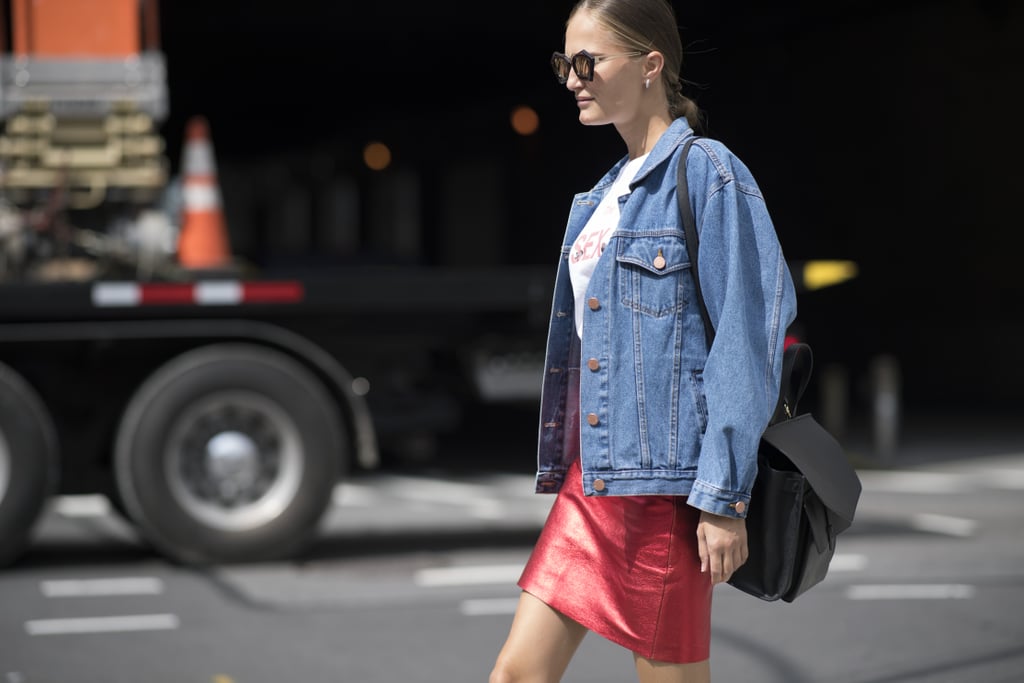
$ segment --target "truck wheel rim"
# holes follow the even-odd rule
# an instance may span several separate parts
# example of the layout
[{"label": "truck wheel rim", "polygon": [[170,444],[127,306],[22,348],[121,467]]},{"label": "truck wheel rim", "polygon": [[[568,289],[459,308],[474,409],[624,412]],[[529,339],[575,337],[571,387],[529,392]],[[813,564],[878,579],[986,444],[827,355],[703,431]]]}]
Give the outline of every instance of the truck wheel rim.
[{"label": "truck wheel rim", "polygon": [[294,421],[279,405],[259,394],[239,391],[213,393],[194,403],[175,420],[165,450],[166,480],[176,501],[188,515],[208,526],[227,531],[243,531],[260,527],[272,521],[291,505],[300,487],[303,471],[303,450],[299,431]]}]

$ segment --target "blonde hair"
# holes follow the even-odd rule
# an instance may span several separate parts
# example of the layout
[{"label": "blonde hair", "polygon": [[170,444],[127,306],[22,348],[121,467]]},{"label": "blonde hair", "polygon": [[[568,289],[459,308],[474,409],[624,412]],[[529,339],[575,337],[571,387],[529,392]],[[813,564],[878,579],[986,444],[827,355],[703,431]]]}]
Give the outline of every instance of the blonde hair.
[{"label": "blonde hair", "polygon": [[615,35],[627,51],[660,52],[664,57],[661,79],[665,87],[670,116],[674,118],[686,117],[691,127],[698,132],[702,126],[702,115],[696,103],[682,93],[681,71],[683,58],[683,49],[674,10],[666,0],[580,0],[573,8],[569,15],[569,21],[581,9],[591,13],[595,21]]}]

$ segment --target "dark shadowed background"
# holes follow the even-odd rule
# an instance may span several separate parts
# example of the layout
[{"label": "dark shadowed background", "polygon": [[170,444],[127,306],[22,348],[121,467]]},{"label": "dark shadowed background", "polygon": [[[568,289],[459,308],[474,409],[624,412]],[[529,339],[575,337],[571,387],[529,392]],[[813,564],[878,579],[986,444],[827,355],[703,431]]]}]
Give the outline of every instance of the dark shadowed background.
[{"label": "dark shadowed background", "polygon": [[[1024,415],[1024,290],[1022,201],[1024,144],[1018,104],[1024,71],[1024,3],[1008,0],[838,0],[828,3],[766,2],[675,2],[687,54],[684,69],[689,93],[706,112],[710,134],[724,141],[749,165],[762,186],[789,259],[853,259],[860,268],[856,280],[800,296],[800,320],[821,368],[834,364],[847,370],[853,412],[867,410],[872,365],[881,355],[897,360],[906,412]],[[531,1],[504,3],[219,0],[212,3],[165,1],[161,7],[161,36],[168,67],[171,115],[163,125],[173,165],[177,163],[185,120],[196,113],[208,117],[222,174],[231,234],[236,248],[257,263],[316,258],[346,260],[382,257],[370,200],[360,203],[358,230],[374,248],[351,252],[317,249],[318,228],[298,225],[296,216],[319,216],[315,192],[303,209],[280,213],[275,188],[285,196],[342,177],[360,198],[378,193],[382,175],[401,173],[416,199],[422,238],[401,258],[427,264],[554,264],[571,195],[589,187],[624,151],[614,129],[581,127],[570,97],[551,77],[548,55],[562,46],[562,30],[571,2]],[[361,154],[367,141],[384,141],[393,153],[393,165],[384,173],[366,170]],[[525,104],[540,114],[537,134],[520,138],[509,126],[510,111]]]}]

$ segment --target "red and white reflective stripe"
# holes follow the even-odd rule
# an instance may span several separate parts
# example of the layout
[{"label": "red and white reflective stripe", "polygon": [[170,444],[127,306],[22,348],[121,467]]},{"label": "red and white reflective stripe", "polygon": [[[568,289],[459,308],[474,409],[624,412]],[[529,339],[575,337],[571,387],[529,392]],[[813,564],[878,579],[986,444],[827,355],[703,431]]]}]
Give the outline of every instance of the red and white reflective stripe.
[{"label": "red and white reflective stripe", "polygon": [[179,306],[183,305],[218,306],[249,304],[279,304],[298,303],[305,297],[302,283],[294,281],[258,281],[210,280],[191,283],[147,283],[125,282],[99,282],[92,286],[92,302],[94,306],[105,308],[147,306]]}]

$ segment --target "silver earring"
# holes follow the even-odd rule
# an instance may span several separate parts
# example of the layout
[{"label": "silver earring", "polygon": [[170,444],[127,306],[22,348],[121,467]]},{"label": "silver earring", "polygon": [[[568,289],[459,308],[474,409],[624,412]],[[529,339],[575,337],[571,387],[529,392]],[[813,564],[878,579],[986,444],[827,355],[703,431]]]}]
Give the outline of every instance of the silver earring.
[{"label": "silver earring", "polygon": [[650,84],[650,79],[645,79],[645,89],[648,89]]}]

